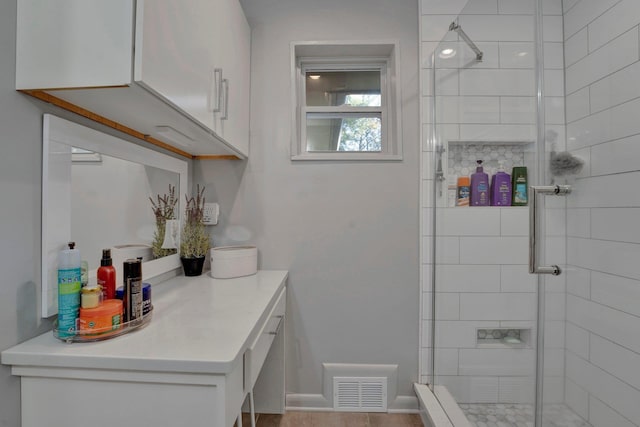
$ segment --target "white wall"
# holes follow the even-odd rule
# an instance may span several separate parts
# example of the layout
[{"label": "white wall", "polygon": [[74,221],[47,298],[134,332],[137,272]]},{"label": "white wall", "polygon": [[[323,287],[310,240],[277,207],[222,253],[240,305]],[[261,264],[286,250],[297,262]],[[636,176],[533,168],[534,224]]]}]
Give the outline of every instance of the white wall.
[{"label": "white wall", "polygon": [[[322,363],[369,363],[398,365],[398,391],[400,395],[414,395],[410,384],[418,379],[419,260],[418,199],[419,168],[418,113],[418,8],[416,0],[325,0],[247,0],[242,2],[252,28],[251,148],[248,162],[217,161],[196,163],[194,182],[206,185],[206,200],[217,201],[221,204],[221,223],[213,229],[214,245],[248,241],[258,244],[260,269],[289,269],[289,320],[287,324],[287,393],[319,396],[322,392]],[[400,162],[295,162],[290,161],[291,97],[290,41],[355,39],[356,40],[400,39],[404,160]]]},{"label": "white wall", "polygon": [[640,3],[636,0],[564,1],[564,23],[567,113],[567,148],[588,161],[568,201],[568,261],[571,265],[567,289],[566,363],[567,369],[566,402],[595,427],[624,427],[640,425],[640,342],[638,332],[640,328],[640,236],[638,229],[640,166],[640,123],[638,116],[640,101],[640,72],[639,41]]},{"label": "white wall", "polygon": [[[535,1],[479,0],[459,1],[421,0],[421,38],[423,153],[422,182],[423,237],[422,382],[430,379],[432,271],[432,240],[436,235],[436,383],[446,385],[459,402],[533,403],[535,381],[536,277],[528,274],[528,213],[526,207],[446,208],[446,200],[433,195],[433,149],[430,143],[431,115],[435,96],[436,139],[447,148],[448,140],[472,141],[498,152],[502,143],[521,143],[520,151],[528,168],[530,184],[536,183],[535,143],[537,139],[536,96]],[[544,0],[543,6],[544,75],[545,81],[545,130],[548,134],[545,150],[564,148],[564,117],[562,39],[562,9],[560,0]],[[549,335],[545,348],[547,400],[561,401],[563,397],[564,305],[555,303],[564,299],[562,280],[549,281],[546,325]],[[524,330],[527,338],[525,347],[481,343],[476,340],[476,330],[480,329],[503,328]],[[547,214],[551,238],[546,238],[549,248],[564,247],[564,216]],[[453,32],[447,32],[449,24],[455,19],[484,54],[482,63],[475,60],[475,53]],[[458,52],[454,58],[431,60],[431,51],[452,48]],[[549,258],[556,264],[564,264],[564,250],[549,250]],[[436,231],[431,226],[434,201],[438,207]],[[491,175],[496,170],[494,162],[484,169]],[[453,167],[445,155],[444,164],[445,172]],[[435,94],[430,83],[435,74]],[[555,212],[563,213],[561,204]]]}]

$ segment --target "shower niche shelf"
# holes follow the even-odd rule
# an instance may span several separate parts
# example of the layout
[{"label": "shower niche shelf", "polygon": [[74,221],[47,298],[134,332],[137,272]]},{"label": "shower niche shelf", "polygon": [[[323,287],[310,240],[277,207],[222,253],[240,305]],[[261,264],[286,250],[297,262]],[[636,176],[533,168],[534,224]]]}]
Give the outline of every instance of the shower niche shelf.
[{"label": "shower niche shelf", "polygon": [[531,329],[529,328],[522,329],[522,328],[478,328],[476,331],[476,343],[477,347],[522,348],[527,348],[531,347]]}]

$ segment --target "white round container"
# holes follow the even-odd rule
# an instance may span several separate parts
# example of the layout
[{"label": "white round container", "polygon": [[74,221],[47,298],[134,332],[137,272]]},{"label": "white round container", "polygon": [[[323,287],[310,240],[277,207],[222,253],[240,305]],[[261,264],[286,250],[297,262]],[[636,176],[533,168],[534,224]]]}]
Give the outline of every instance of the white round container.
[{"label": "white round container", "polygon": [[210,249],[211,261],[211,275],[215,278],[232,278],[246,276],[256,274],[257,270],[257,248],[254,246],[223,246]]}]

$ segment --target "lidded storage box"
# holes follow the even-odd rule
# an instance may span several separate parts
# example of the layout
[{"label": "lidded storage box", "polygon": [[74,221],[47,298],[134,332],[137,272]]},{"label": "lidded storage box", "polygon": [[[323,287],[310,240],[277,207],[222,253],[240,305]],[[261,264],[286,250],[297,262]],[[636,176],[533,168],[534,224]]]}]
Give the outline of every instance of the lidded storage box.
[{"label": "lidded storage box", "polygon": [[256,274],[257,270],[257,248],[254,246],[224,246],[222,247],[216,247],[211,249],[211,275],[215,278],[232,278],[246,276]]}]

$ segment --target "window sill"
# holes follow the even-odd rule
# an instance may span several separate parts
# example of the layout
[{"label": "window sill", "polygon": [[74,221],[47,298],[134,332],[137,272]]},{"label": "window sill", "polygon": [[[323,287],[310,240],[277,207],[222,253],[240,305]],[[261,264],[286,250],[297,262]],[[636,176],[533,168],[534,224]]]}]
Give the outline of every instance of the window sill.
[{"label": "window sill", "polygon": [[403,159],[402,155],[398,154],[372,153],[360,153],[338,152],[334,152],[320,153],[316,152],[314,153],[297,154],[291,156],[291,161],[402,161]]}]

